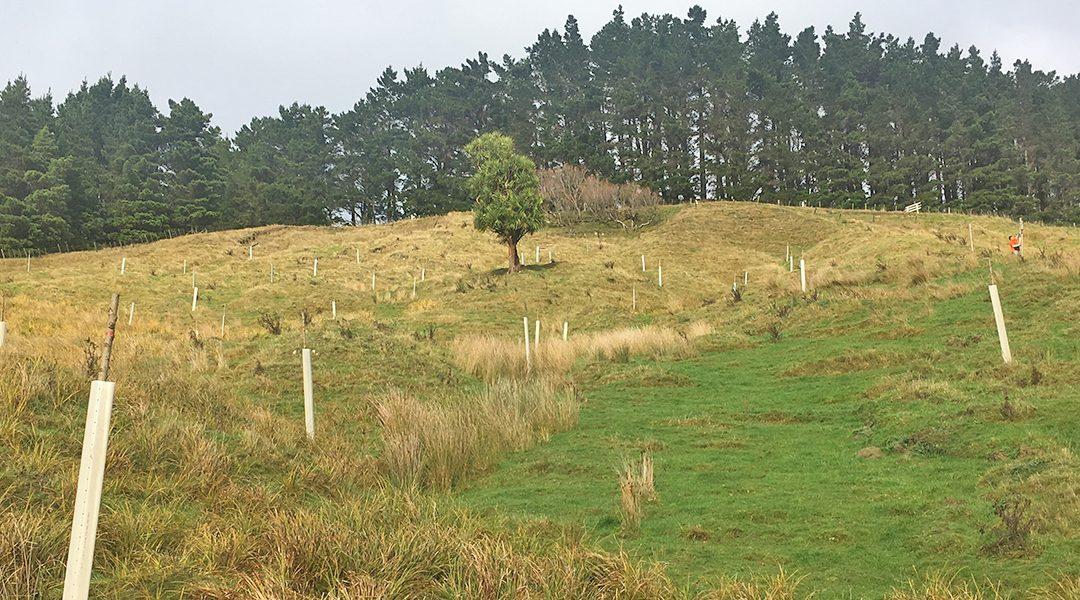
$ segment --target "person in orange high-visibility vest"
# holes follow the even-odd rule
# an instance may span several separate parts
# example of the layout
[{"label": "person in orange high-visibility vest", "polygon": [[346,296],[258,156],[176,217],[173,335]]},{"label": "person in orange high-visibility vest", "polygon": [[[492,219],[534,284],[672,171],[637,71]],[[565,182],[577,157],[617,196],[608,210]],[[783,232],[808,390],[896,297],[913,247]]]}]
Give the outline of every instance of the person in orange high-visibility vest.
[{"label": "person in orange high-visibility vest", "polygon": [[1022,250],[1022,232],[1014,235],[1010,236],[1009,243],[1011,250],[1014,255],[1020,255]]}]

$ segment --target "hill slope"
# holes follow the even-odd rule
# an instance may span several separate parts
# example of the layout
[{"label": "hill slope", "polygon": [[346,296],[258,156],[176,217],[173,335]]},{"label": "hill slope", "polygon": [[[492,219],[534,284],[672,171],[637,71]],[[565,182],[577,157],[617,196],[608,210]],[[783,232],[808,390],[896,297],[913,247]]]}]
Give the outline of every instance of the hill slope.
[{"label": "hill slope", "polygon": [[[509,278],[501,272],[502,250],[460,214],[359,229],[276,227],[188,236],[142,246],[53,256],[0,262],[0,289],[8,299],[0,442],[10,460],[0,467],[3,593],[57,595],[63,572],[89,377],[110,293],[119,290],[124,310],[113,360],[117,392],[93,586],[102,595],[269,597],[466,595],[653,596],[734,586],[722,576],[770,575],[778,566],[805,576],[802,592],[878,596],[920,571],[954,570],[1000,583],[1011,592],[1075,576],[1080,491],[1075,454],[1080,432],[1075,406],[1080,397],[1080,243],[1073,229],[1028,227],[1026,261],[1018,262],[1003,251],[1012,223],[974,217],[975,251],[966,244],[968,217],[801,209],[721,202],[667,210],[659,222],[639,232],[545,229],[521,246],[529,268]],[[657,502],[646,503],[640,528],[619,517],[617,469],[645,451],[656,461]],[[988,258],[1001,289],[1015,363],[1002,366],[986,291]],[[304,440],[299,350],[315,350],[316,442]],[[526,375],[520,345],[523,315],[541,320],[541,352]],[[811,292],[803,295],[784,261],[787,249],[807,263]],[[1027,506],[1012,530],[993,511]],[[648,564],[665,561],[677,586]],[[882,449],[877,460],[855,456],[868,447]],[[200,301],[191,311],[193,274]]]}]

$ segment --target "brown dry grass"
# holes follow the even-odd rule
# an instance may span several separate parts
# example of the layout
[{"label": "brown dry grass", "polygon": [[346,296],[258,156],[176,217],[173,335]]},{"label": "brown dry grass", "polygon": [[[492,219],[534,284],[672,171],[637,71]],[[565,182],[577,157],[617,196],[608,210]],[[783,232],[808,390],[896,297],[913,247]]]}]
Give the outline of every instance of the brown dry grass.
[{"label": "brown dry grass", "polygon": [[571,389],[546,379],[525,382],[501,381],[487,387],[481,392],[441,403],[420,402],[401,392],[392,392],[376,402],[376,411],[381,426],[384,444],[379,463],[389,477],[400,485],[448,488],[476,472],[489,468],[506,452],[521,450],[546,439],[553,433],[570,428],[577,422],[578,401]]}]

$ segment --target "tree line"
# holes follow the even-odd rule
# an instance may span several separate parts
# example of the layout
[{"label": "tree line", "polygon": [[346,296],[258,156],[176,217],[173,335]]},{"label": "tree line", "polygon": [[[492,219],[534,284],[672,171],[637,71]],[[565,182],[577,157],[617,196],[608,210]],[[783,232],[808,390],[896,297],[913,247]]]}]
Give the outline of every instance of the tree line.
[{"label": "tree line", "polygon": [[227,137],[192,100],[169,101],[167,114],[156,109],[145,89],[108,76],[82,85],[57,104],[49,95],[34,96],[25,76],[9,82],[0,93],[0,248],[46,251],[141,241],[193,230],[284,224],[371,223],[470,208],[468,143],[484,132],[501,131],[541,167],[576,164],[609,181],[638,183],[672,203],[694,199],[731,199],[843,207],[901,206],[920,200],[925,209],[983,212],[1070,223],[1080,217],[1080,78],[1037,70],[1026,60],[1005,68],[996,52],[987,59],[977,48],[946,47],[931,33],[920,42],[868,31],[857,13],[844,32],[806,28],[793,38],[783,33],[775,12],[742,31],[731,19],[710,20],[697,5],[684,17],[645,14],[629,20],[621,9],[586,43],[572,15],[560,30],[544,30],[522,56],[494,60],[482,52],[457,68],[385,70],[363,99],[341,114],[299,103],[281,107],[276,115],[256,118]]}]

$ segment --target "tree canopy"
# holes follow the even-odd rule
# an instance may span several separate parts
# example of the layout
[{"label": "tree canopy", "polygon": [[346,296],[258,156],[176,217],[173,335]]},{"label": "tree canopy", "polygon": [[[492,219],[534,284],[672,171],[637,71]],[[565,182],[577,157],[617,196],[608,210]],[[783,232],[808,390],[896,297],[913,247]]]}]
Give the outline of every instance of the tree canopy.
[{"label": "tree canopy", "polygon": [[515,152],[513,140],[507,136],[499,133],[486,133],[468,144],[465,149],[473,164],[474,171],[468,181],[467,188],[475,199],[473,208],[475,228],[480,231],[493,232],[508,248],[509,271],[516,271],[519,267],[517,244],[524,236],[537,230],[543,225],[543,209],[539,189],[540,183],[535,164],[531,159]]},{"label": "tree canopy", "polygon": [[111,77],[84,83],[56,105],[50,95],[35,97],[25,76],[0,88],[0,248],[43,251],[154,239],[183,231],[268,224],[370,223],[468,209],[473,199],[467,182],[473,166],[463,148],[482,133],[500,130],[541,167],[577,165],[614,182],[631,182],[649,188],[671,203],[696,199],[732,199],[841,207],[884,206],[891,208],[921,200],[924,210],[970,211],[1074,223],[1080,216],[1080,77],[1039,70],[1022,59],[1007,67],[995,53],[987,57],[977,48],[944,47],[933,33],[918,41],[869,31],[858,14],[843,28],[785,34],[775,12],[741,30],[732,20],[711,18],[696,5],[685,16],[644,14],[630,19],[621,9],[588,41],[571,15],[560,30],[545,29],[521,56],[493,59],[481,52],[458,67],[386,69],[363,99],[341,114],[297,102],[251,122],[229,138],[211,124],[211,116],[189,99],[168,102],[166,116],[153,105],[145,89]]}]

